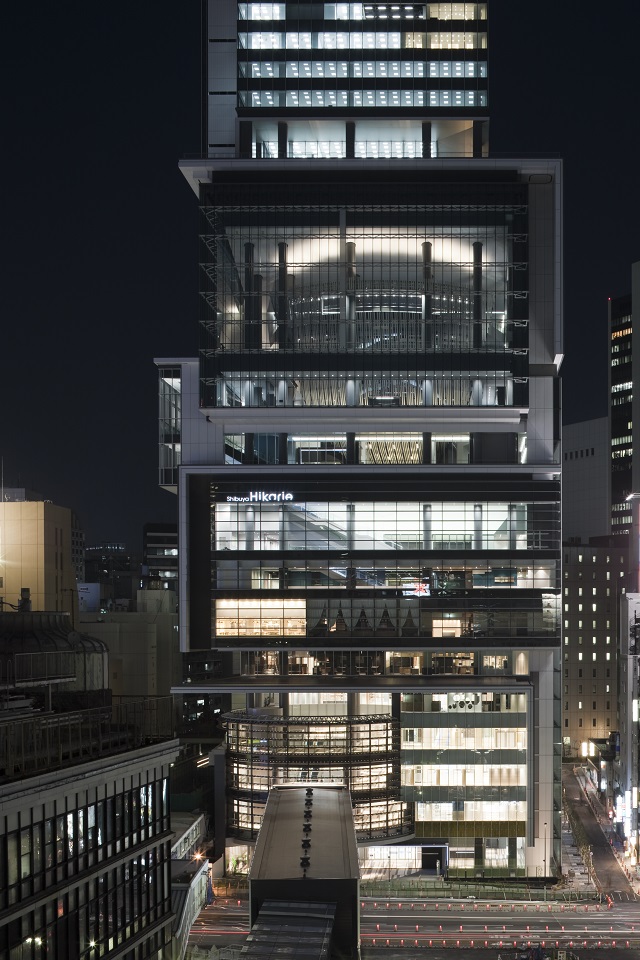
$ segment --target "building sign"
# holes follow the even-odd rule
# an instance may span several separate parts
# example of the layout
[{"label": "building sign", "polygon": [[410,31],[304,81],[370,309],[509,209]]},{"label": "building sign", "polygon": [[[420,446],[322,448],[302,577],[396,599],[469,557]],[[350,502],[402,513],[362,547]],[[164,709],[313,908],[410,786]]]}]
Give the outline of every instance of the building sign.
[{"label": "building sign", "polygon": [[236,496],[230,495],[226,497],[226,502],[233,503],[262,503],[285,502],[289,502],[293,501],[294,497],[292,493],[284,491],[273,493],[262,491],[251,491],[247,496]]}]

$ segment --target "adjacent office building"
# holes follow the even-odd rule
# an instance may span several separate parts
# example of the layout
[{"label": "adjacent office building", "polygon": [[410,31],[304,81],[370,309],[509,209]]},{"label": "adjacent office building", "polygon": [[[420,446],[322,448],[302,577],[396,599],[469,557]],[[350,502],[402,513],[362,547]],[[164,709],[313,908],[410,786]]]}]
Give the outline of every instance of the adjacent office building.
[{"label": "adjacent office building", "polygon": [[172,938],[171,843],[168,773],[178,754],[178,741],[173,738],[173,713],[170,698],[113,702],[107,685],[108,651],[102,642],[73,630],[67,613],[0,613],[0,686],[4,692],[0,727],[0,954],[1,960],[51,958],[107,957],[111,960],[138,960],[168,957]]},{"label": "adjacent office building", "polygon": [[609,418],[606,416],[570,424],[563,424],[562,433],[563,466],[562,477],[563,500],[562,515],[562,528],[563,540],[568,543],[585,543],[594,538],[607,538],[611,532],[611,478],[610,431]]},{"label": "adjacent office building", "polygon": [[593,756],[595,751],[591,744],[593,740],[607,740],[613,732],[619,730],[618,697],[618,638],[620,602],[624,595],[628,551],[616,539],[603,538],[603,542],[564,543],[562,656],[563,664],[563,753],[567,756]]},{"label": "adjacent office building", "polygon": [[488,157],[487,3],[240,3],[218,0],[207,5],[204,91],[207,139],[202,160],[181,163],[202,211],[202,277],[199,358],[160,360],[160,483],[178,492],[181,637],[189,682],[176,689],[191,711],[223,710],[227,727],[227,836],[238,860],[255,844],[270,786],[289,781],[345,784],[350,789],[364,875],[426,871],[452,875],[551,876],[559,862],[561,785],[559,365],[561,361],[561,165],[556,161]]},{"label": "adjacent office building", "polygon": [[562,651],[563,691],[562,730],[563,752],[565,756],[592,757],[597,753],[596,741],[606,740],[619,728],[618,707],[618,638],[619,604],[626,588],[627,568],[627,544],[622,538],[610,536],[611,516],[610,484],[612,475],[609,418],[605,417],[563,426],[563,574]]},{"label": "adjacent office building", "polygon": [[640,609],[640,553],[639,544],[640,516],[640,458],[633,456],[638,447],[637,431],[640,420],[640,392],[634,383],[640,366],[640,339],[632,334],[640,300],[640,261],[631,266],[631,291],[629,295],[612,300],[609,306],[611,347],[610,368],[610,405],[612,474],[612,532],[626,534],[628,557],[627,594],[621,608],[619,638],[619,683],[620,695],[619,758],[614,819],[625,842],[625,852],[632,867],[638,875],[638,789],[639,784],[638,719],[638,653]]},{"label": "adjacent office building", "polygon": [[632,525],[632,504],[628,498],[634,490],[632,475],[633,429],[633,371],[631,295],[609,300],[610,363],[609,368],[609,411],[611,455],[611,527],[613,535],[628,535]]},{"label": "adjacent office building", "polygon": [[69,508],[57,505],[37,494],[24,488],[4,488],[0,509],[0,608],[4,604],[10,609],[18,609],[23,589],[29,593],[32,609],[43,611],[77,611],[76,571],[81,569],[83,536],[77,518]]}]

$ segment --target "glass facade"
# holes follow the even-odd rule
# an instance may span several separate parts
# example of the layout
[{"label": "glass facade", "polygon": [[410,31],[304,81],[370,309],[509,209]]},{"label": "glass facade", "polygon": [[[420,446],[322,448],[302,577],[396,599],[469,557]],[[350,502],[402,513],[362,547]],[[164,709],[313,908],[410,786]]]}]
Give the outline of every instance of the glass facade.
[{"label": "glass facade", "polygon": [[[140,765],[133,776],[124,763],[117,785],[104,776],[99,784],[65,793],[64,785],[49,779],[46,803],[23,804],[20,813],[15,812],[10,788],[5,792],[0,840],[0,910],[14,913],[10,921],[0,925],[0,955],[4,958],[38,958],[46,954],[55,957],[105,956],[114,952],[128,960],[163,957],[171,942],[171,901],[168,762],[148,769]],[[97,780],[94,769],[70,768],[79,776],[75,784]]]},{"label": "glass facade", "polygon": [[236,839],[256,840],[269,789],[274,785],[290,782],[338,783],[348,785],[352,796],[355,828],[359,841],[407,836],[414,832],[410,806],[400,796],[400,729],[398,721],[387,715],[346,716],[346,699],[342,700],[342,715],[310,717],[251,716],[243,712],[228,714],[225,719],[228,728],[227,747],[227,821],[229,834]]},{"label": "glass facade", "polygon": [[[269,712],[268,718],[229,713],[226,718],[229,730],[228,811],[232,837],[251,842],[258,827],[270,785],[288,780],[325,779],[354,784],[381,782],[392,770],[368,755],[363,773],[355,756],[348,767],[335,762],[344,741],[365,717],[399,724],[401,747],[393,765],[395,793],[383,799],[389,838],[398,827],[396,816],[402,811],[404,832],[429,845],[448,837],[443,853],[450,872],[469,870],[524,875],[533,808],[532,716],[536,699],[535,652],[557,647],[561,625],[559,590],[559,510],[557,485],[526,480],[527,496],[504,502],[485,479],[483,501],[459,495],[467,483],[477,491],[474,480],[460,475],[446,497],[434,478],[406,481],[393,500],[384,496],[393,482],[384,467],[376,466],[376,497],[367,481],[352,474],[346,483],[332,470],[310,482],[293,462],[286,480],[277,487],[243,465],[232,481],[219,472],[207,482],[211,597],[210,617],[211,645],[231,657],[228,668],[236,677],[263,684],[249,697],[254,710]],[[378,806],[373,827],[358,804],[355,789],[354,806],[361,842],[383,836]],[[373,684],[371,692],[333,690],[322,685],[342,680],[348,685],[356,679]],[[397,684],[390,690],[374,690],[379,677]],[[412,486],[423,491],[429,486],[434,496],[412,498]],[[317,499],[318,487],[325,486],[325,500]],[[375,857],[367,868],[375,875]]]},{"label": "glass facade", "polygon": [[180,434],[181,414],[181,371],[179,367],[159,367],[159,485],[174,487],[177,483],[177,473],[180,462],[181,452],[181,438]]},{"label": "glass facade", "polygon": [[[559,167],[551,161],[487,161],[487,3],[217,3],[209,12],[208,157],[187,173],[200,202],[202,247],[198,409],[183,416],[182,522],[187,524],[182,628],[184,652],[219,658],[219,674],[208,684],[185,684],[184,695],[221,697],[229,733],[227,828],[238,844],[253,842],[271,783],[335,779],[352,787],[357,829],[373,870],[536,876],[553,871],[560,845],[560,488],[558,388],[560,269]],[[369,724],[385,727],[399,737],[379,752],[359,739]],[[403,840],[385,857],[376,841]]]},{"label": "glass facade", "polygon": [[308,205],[317,191],[300,183],[270,182],[268,206],[254,181],[211,185],[203,211],[203,237],[207,258],[202,271],[202,402],[205,407],[424,406],[513,406],[527,403],[528,304],[527,191],[517,184],[490,182],[474,191],[474,203],[460,184],[423,184],[418,177],[401,190],[422,197],[422,204],[397,204],[397,191],[384,176],[379,186],[380,208],[353,202],[362,188],[355,182],[345,192],[345,203],[331,207]]}]

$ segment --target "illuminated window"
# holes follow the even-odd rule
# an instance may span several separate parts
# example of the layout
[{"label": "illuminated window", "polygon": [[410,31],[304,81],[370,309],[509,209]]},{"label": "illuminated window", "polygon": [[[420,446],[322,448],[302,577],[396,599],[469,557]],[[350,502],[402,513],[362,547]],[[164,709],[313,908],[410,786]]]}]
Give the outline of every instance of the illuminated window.
[{"label": "illuminated window", "polygon": [[285,19],[285,12],[286,4],[282,2],[269,3],[251,2],[249,3],[238,3],[238,19],[242,20],[271,21]]},{"label": "illuminated window", "polygon": [[215,612],[216,636],[221,637],[302,636],[306,634],[306,602],[302,600],[250,600],[216,600]]}]

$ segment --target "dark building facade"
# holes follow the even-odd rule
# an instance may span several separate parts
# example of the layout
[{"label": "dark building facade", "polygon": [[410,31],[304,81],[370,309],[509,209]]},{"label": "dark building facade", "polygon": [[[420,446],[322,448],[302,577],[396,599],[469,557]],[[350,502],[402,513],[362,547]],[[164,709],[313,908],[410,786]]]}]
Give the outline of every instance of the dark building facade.
[{"label": "dark building facade", "polygon": [[178,754],[178,741],[173,738],[173,712],[170,698],[113,701],[108,684],[108,652],[102,642],[73,630],[68,614],[4,612],[0,617],[0,682],[3,688],[3,707],[0,719],[0,960],[28,960],[100,957],[110,960],[160,960],[172,950],[171,849],[169,771]]},{"label": "dark building facade", "polygon": [[143,530],[143,554],[142,583],[146,589],[170,589],[177,592],[178,574],[178,540],[177,523],[164,523],[145,523]]}]

